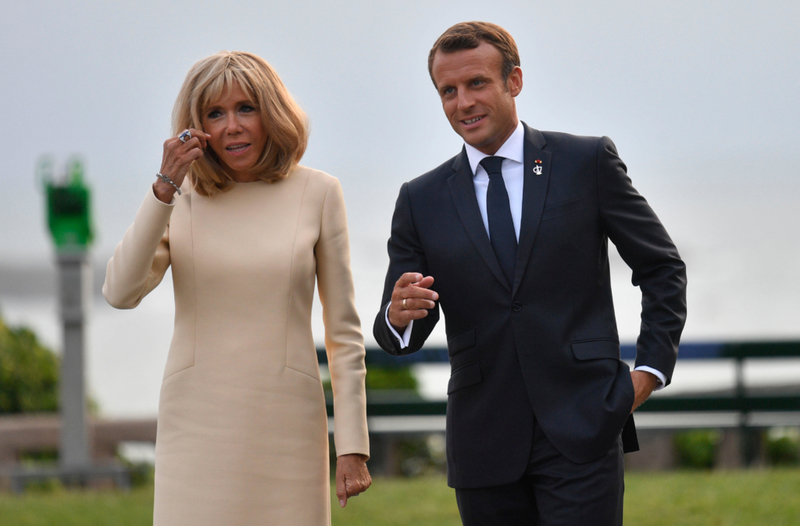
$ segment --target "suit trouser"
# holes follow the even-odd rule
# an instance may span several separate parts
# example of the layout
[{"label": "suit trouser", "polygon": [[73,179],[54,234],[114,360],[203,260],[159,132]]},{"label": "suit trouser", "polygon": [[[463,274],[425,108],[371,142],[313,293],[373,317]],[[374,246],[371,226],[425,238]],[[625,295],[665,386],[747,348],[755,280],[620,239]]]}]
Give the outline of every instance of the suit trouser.
[{"label": "suit trouser", "polygon": [[555,449],[536,423],[534,427],[534,441],[528,468],[520,480],[507,485],[470,489],[455,489],[463,526],[622,526],[624,483],[624,458],[620,438],[602,458],[583,464],[572,463]]}]

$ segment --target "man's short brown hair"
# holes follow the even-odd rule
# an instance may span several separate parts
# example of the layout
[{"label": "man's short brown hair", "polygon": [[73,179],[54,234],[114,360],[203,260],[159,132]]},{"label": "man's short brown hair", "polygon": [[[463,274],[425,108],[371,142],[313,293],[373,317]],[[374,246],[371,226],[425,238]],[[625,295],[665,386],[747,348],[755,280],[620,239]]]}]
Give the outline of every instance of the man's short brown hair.
[{"label": "man's short brown hair", "polygon": [[504,83],[513,69],[520,66],[519,54],[513,37],[503,28],[495,24],[484,22],[473,21],[459,23],[449,28],[439,37],[430,51],[428,59],[428,67],[431,78],[436,87],[436,82],[433,76],[432,69],[434,57],[437,51],[445,53],[450,53],[461,50],[476,49],[482,42],[486,42],[497,48],[502,58],[501,72]]}]

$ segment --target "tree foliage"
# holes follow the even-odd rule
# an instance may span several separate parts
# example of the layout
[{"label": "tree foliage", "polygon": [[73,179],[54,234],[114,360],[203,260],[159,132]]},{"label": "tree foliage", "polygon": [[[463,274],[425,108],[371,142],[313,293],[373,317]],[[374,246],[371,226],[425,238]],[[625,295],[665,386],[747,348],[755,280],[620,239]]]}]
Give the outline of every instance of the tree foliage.
[{"label": "tree foliage", "polygon": [[419,386],[418,381],[414,375],[410,367],[396,367],[392,368],[380,367],[369,367],[366,378],[366,389],[370,390],[397,389],[411,390],[416,392]]},{"label": "tree foliage", "polygon": [[58,411],[58,392],[59,360],[53,351],[41,344],[35,334],[26,327],[9,328],[0,316],[0,414],[30,412]]}]

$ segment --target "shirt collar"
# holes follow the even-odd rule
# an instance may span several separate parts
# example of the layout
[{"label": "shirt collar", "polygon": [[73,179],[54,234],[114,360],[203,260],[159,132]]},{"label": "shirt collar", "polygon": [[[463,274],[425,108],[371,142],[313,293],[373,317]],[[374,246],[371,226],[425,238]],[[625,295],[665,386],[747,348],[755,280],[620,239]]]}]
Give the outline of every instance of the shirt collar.
[{"label": "shirt collar", "polygon": [[[517,127],[511,135],[494,155],[503,157],[510,160],[523,164],[524,162],[524,128],[522,122],[519,120]],[[473,175],[477,173],[477,167],[482,159],[490,156],[465,143],[465,148]]]}]

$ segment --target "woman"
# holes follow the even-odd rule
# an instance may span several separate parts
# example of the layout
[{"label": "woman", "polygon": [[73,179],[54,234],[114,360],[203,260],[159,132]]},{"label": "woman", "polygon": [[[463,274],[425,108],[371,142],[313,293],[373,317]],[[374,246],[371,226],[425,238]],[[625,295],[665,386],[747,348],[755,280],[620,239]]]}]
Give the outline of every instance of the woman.
[{"label": "woman", "polygon": [[337,495],[341,506],[372,483],[365,464],[369,454],[366,420],[364,348],[349,265],[349,242],[341,187],[335,177],[298,165],[308,139],[305,117],[272,68],[258,56],[239,52],[222,52],[199,61],[189,72],[174,107],[173,126],[176,136],[165,141],[161,171],[108,265],[103,294],[114,308],[134,308],[160,281],[171,264],[176,307],[174,333],[161,389],[157,434],[154,525],[329,525],[330,503],[327,416],[310,323],[315,278],[318,282],[334,396]]}]

